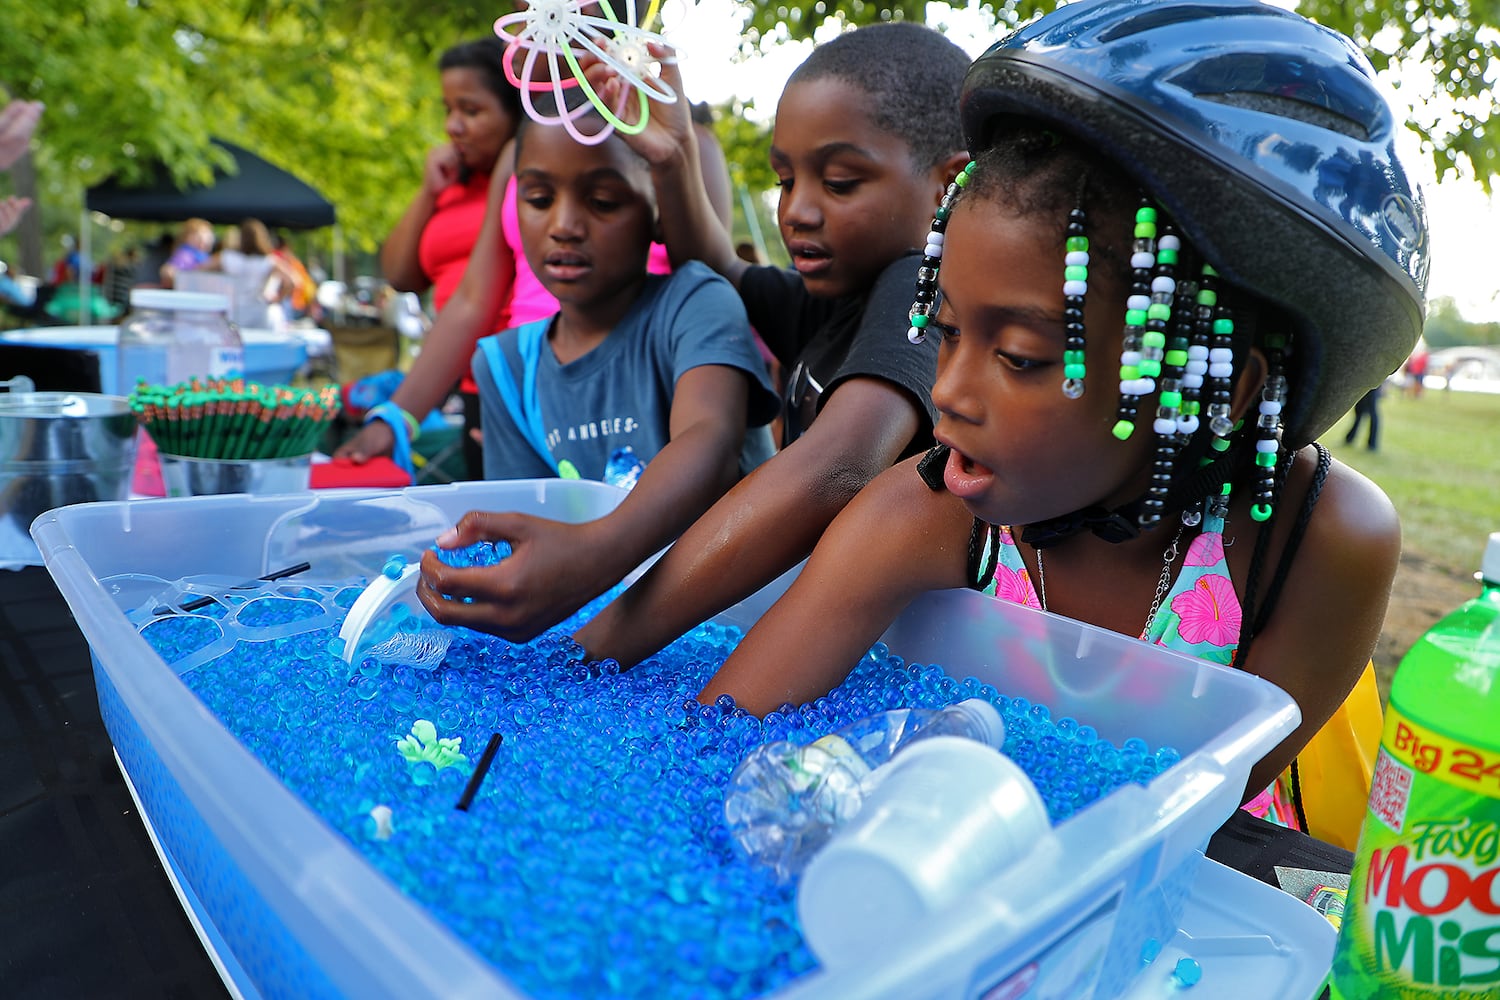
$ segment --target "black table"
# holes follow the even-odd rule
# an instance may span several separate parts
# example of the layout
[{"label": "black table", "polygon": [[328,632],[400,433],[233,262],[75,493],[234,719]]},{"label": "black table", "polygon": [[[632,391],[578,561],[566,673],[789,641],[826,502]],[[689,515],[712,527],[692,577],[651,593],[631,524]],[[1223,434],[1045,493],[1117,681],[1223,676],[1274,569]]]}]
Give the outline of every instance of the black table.
[{"label": "black table", "polygon": [[[0,991],[9,1000],[73,998],[215,998],[229,995],[172,890],[116,764],[112,745],[99,716],[88,647],[59,591],[43,567],[30,567],[17,572],[0,570],[0,860]],[[1353,863],[1351,853],[1239,812],[1209,842],[1208,857],[1276,886],[1275,866],[1347,872]]]}]

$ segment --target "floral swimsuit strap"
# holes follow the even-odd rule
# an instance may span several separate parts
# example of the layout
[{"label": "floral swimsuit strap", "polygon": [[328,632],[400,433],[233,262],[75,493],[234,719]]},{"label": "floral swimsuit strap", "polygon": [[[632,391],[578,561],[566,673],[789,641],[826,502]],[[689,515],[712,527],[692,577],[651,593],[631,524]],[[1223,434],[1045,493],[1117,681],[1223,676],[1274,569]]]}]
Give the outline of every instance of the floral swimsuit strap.
[{"label": "floral swimsuit strap", "polygon": [[[1189,544],[1182,566],[1143,639],[1213,662],[1227,664],[1232,661],[1239,635],[1242,615],[1239,601],[1229,574],[1223,538],[1223,519],[1205,516],[1200,531]],[[992,596],[1040,610],[1041,603],[1008,525],[995,527],[999,542],[993,580],[983,590]],[[987,563],[981,568],[987,573],[991,567]]]}]

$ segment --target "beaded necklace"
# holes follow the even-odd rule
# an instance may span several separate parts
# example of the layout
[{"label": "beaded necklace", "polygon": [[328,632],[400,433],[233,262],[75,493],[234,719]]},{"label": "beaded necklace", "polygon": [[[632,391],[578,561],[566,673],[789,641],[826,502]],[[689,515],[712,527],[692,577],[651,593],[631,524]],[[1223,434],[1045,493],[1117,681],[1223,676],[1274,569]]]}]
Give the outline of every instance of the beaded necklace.
[{"label": "beaded necklace", "polygon": [[[1162,568],[1153,599],[1138,639],[1146,640],[1162,602],[1170,588],[1172,579],[1171,571],[1179,553],[1179,545],[1186,526],[1180,523],[1178,529],[1163,553]],[[1048,610],[1043,549],[1032,547],[1036,557],[1037,573],[1037,593],[1042,610]]]}]

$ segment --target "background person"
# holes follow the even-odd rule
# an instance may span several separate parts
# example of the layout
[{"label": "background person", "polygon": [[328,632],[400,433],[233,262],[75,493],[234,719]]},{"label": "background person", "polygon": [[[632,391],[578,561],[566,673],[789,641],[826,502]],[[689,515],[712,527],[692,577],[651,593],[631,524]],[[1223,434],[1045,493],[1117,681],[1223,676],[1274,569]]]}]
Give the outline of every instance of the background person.
[{"label": "background person", "polygon": [[274,247],[268,228],[259,219],[249,218],[240,223],[233,240],[226,239],[226,244],[233,244],[213,255],[200,270],[221,272],[232,280],[231,320],[242,329],[280,329],[285,325],[279,304],[281,285],[292,286],[298,279],[297,273],[283,260],[274,254]]},{"label": "background person", "polygon": [[166,288],[173,288],[178,273],[194,270],[206,264],[215,245],[215,234],[212,224],[201,218],[191,218],[184,221],[180,228],[176,244],[166,262],[160,268],[159,276],[161,285]]}]

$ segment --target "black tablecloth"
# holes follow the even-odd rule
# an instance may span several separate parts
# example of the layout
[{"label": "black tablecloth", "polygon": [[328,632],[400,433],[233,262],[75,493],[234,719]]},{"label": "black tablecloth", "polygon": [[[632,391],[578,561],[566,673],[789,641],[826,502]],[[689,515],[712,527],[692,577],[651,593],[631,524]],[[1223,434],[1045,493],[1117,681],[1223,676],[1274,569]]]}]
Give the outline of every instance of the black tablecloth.
[{"label": "black tablecloth", "polygon": [[75,998],[215,998],[229,995],[176,898],[116,765],[112,745],[100,719],[88,648],[64,600],[43,568],[30,568],[17,572],[0,570],[0,872],[0,993],[11,1000]]},{"label": "black tablecloth", "polygon": [[[15,572],[0,570],[0,874],[0,994],[10,1000],[73,998],[214,998],[228,995],[174,894],[120,774],[99,715],[88,648],[63,599],[45,569],[34,567]],[[1211,840],[1207,856],[1276,886],[1275,866],[1347,872],[1353,862],[1351,853],[1238,812]]]}]

